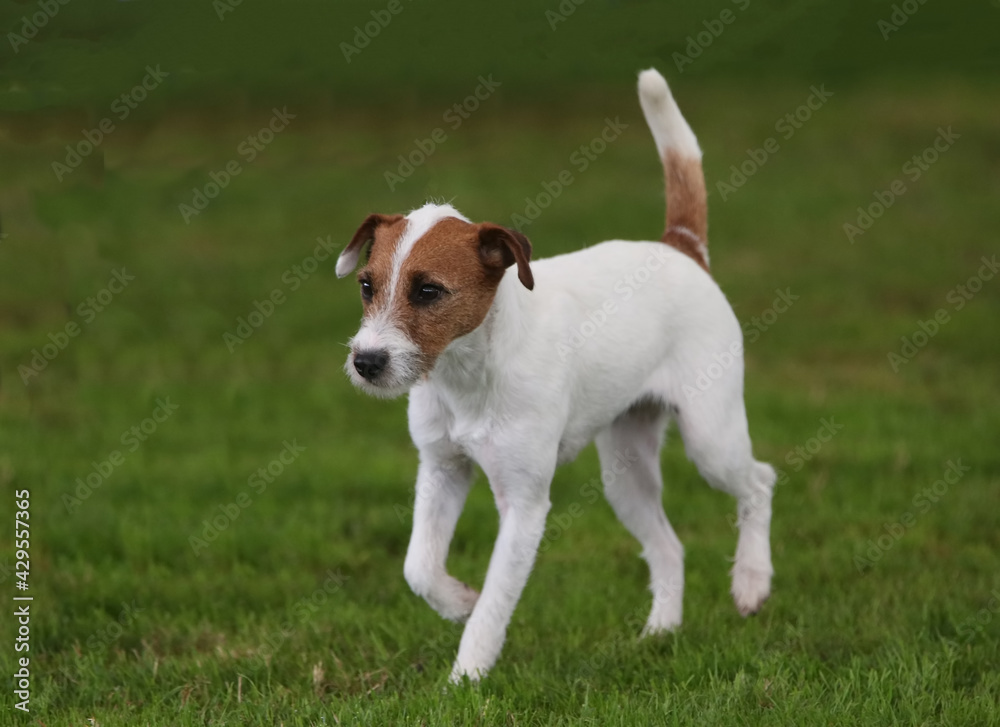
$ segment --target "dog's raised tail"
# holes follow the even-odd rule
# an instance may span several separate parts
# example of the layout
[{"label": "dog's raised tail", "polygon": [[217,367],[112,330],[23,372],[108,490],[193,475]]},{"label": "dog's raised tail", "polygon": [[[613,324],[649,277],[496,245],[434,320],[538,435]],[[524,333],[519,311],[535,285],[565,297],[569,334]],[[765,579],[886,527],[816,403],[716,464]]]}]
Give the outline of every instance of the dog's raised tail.
[{"label": "dog's raised tail", "polygon": [[702,153],[695,135],[681,113],[664,77],[655,68],[640,72],[638,83],[639,97],[646,121],[653,135],[660,158],[663,164],[666,183],[666,228],[661,239],[691,257],[705,269],[709,269],[707,242],[707,197],[702,162]]}]

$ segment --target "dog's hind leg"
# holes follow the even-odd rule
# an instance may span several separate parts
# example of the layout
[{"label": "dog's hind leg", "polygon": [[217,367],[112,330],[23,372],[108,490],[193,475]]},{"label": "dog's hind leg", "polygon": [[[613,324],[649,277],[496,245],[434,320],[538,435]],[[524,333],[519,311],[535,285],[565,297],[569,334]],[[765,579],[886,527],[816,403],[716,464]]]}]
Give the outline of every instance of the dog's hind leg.
[{"label": "dog's hind leg", "polygon": [[456,452],[446,457],[429,449],[421,452],[421,461],[418,472],[413,517],[413,529],[404,567],[404,574],[413,591],[422,597],[444,618],[460,622],[466,620],[477,602],[478,592],[446,573],[446,563],[449,546],[471,485],[473,471],[471,461]]},{"label": "dog's hind leg", "polygon": [[662,406],[649,404],[635,407],[618,418],[611,426],[595,438],[600,458],[606,496],[620,520],[643,546],[642,554],[650,568],[650,588],[653,594],[652,608],[643,635],[672,630],[681,624],[684,576],[682,545],[666,517],[662,502],[662,478],[659,455],[667,422],[666,414]]},{"label": "dog's hind leg", "polygon": [[744,403],[742,397],[742,367],[731,371],[698,396],[680,405],[677,419],[688,455],[711,486],[734,496],[737,500],[739,535],[732,575],[732,596],[741,615],[747,616],[757,612],[769,595],[773,572],[770,544],[771,503],[776,474],[771,465],[757,461],[753,458]]}]

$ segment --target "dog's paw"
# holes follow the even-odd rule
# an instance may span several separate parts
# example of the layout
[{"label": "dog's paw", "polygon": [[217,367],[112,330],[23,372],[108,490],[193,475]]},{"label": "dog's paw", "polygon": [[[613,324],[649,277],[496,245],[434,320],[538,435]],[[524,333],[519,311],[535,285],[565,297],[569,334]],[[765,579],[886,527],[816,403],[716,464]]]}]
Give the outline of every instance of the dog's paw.
[{"label": "dog's paw", "polygon": [[470,669],[463,666],[457,661],[456,661],[449,677],[449,685],[461,685],[467,680],[473,684],[477,684],[484,675],[485,677],[485,671],[477,668]]},{"label": "dog's paw", "polygon": [[675,632],[680,627],[682,620],[680,605],[666,603],[664,604],[655,604],[645,625],[639,637],[642,638]]},{"label": "dog's paw", "polygon": [[732,577],[732,594],[739,613],[744,617],[756,614],[770,595],[771,572],[736,566],[733,570]]},{"label": "dog's paw", "polygon": [[673,623],[663,624],[656,624],[647,622],[640,633],[640,639],[671,634],[676,632],[680,626],[680,620]]},{"label": "dog's paw", "polygon": [[439,603],[432,604],[443,618],[463,624],[470,616],[479,598],[479,592],[466,584],[456,579],[451,579],[448,589],[447,597]]}]

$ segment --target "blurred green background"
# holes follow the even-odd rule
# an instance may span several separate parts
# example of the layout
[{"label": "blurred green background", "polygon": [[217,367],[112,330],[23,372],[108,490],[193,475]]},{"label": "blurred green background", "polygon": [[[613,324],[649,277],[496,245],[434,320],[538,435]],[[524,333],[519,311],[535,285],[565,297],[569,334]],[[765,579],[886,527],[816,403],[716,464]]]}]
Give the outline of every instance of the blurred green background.
[{"label": "blurred green background", "polygon": [[[0,508],[0,589],[14,595],[13,492],[31,492],[32,713],[17,719],[45,724],[887,724],[993,724],[1000,692],[999,338],[1000,280],[993,277],[1000,225],[1000,7],[991,2],[617,2],[476,4],[453,2],[100,2],[0,2]],[[470,218],[507,224],[566,169],[574,180],[525,230],[541,258],[610,238],[649,239],[663,231],[662,172],[633,90],[637,70],[653,65],[665,73],[705,152],[713,272],[747,330],[747,402],[757,456],[784,470],[774,510],[775,594],[756,620],[739,620],[728,594],[733,502],[703,483],[675,440],[664,450],[665,506],[688,554],[685,624],[676,636],[636,641],[650,599],[638,546],[603,502],[584,495],[600,474],[592,448],[556,474],[550,530],[496,670],[482,686],[443,693],[442,686],[461,633],[409,592],[402,575],[416,458],[406,430],[405,401],[370,401],[353,390],[341,369],[361,312],[355,282],[336,279],[324,246],[340,249],[369,212],[405,212],[430,198],[451,200]],[[449,568],[479,587],[496,533],[495,507],[481,476],[458,527]],[[626,126],[583,170],[573,156],[600,134],[609,118]],[[244,343],[226,339],[277,290],[283,297]],[[239,170],[198,214],[183,211],[234,163]],[[446,137],[410,174],[399,167],[438,128]],[[5,677],[14,672],[14,620],[4,619],[0,661]],[[860,236],[845,231],[879,196],[889,204]],[[288,444],[306,448],[291,463],[260,477]],[[483,77],[500,85],[457,118]],[[386,16],[359,53],[356,29]],[[800,111],[816,87],[832,95],[815,109]],[[951,461],[969,468],[955,484],[943,481]],[[830,419],[843,427],[828,443],[816,439]],[[798,297],[786,312],[773,308],[780,290]],[[12,687],[0,693],[3,712],[15,714]],[[920,338],[941,309],[949,320]]]}]

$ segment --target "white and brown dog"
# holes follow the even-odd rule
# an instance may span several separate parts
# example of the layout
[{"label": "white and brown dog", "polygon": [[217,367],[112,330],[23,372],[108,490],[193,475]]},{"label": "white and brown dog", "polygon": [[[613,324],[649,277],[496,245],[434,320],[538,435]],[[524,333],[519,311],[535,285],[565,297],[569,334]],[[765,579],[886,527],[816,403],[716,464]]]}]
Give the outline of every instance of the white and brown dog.
[{"label": "white and brown dog", "polygon": [[[609,241],[572,253],[530,262],[531,243],[519,232],[489,223],[473,224],[450,206],[429,204],[406,215],[369,215],[337,260],[338,277],[351,273],[369,242],[368,260],[358,275],[365,312],[359,332],[352,338],[346,369],[356,387],[375,396],[392,397],[409,392],[409,428],[419,452],[413,530],[403,572],[410,586],[445,618],[466,622],[451,679],[483,677],[498,659],[510,619],[528,578],[546,526],[550,484],[557,465],[571,460],[594,440],[605,472],[605,493],[618,517],[640,542],[651,573],[652,609],[643,633],[669,632],[682,622],[683,548],[664,513],[659,454],[668,420],[676,419],[688,454],[708,483],[738,500],[739,535],[732,575],[732,593],[741,615],[754,614],[769,595],[772,572],[769,538],[774,469],[753,457],[744,405],[741,326],[708,269],[706,196],[700,148],[661,75],[650,68],[639,75],[639,99],[665,169],[668,210],[663,241]],[[446,556],[473,477],[473,462],[486,473],[500,514],[500,528],[481,595],[446,572]],[[504,272],[516,264],[516,277]]]}]

